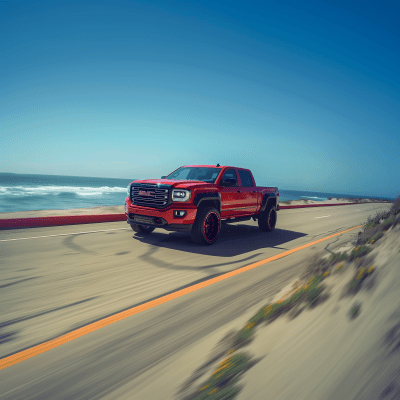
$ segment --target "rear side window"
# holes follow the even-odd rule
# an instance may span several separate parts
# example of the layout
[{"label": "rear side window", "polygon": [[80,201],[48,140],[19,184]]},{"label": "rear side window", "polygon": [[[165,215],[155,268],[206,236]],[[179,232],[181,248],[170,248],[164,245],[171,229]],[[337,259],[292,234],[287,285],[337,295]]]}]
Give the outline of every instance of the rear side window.
[{"label": "rear side window", "polygon": [[252,178],[250,172],[246,170],[239,170],[239,174],[241,181],[242,187],[250,187],[254,186]]},{"label": "rear side window", "polygon": [[235,170],[233,169],[230,169],[226,170],[223,176],[222,181],[226,179],[233,179],[237,182],[232,186],[238,186],[237,176]]}]

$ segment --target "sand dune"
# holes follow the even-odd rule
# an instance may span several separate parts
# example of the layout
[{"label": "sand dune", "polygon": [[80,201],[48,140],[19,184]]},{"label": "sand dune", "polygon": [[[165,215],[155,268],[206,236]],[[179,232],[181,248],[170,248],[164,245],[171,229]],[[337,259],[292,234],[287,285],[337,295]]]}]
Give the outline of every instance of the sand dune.
[{"label": "sand dune", "polygon": [[[241,381],[245,385],[237,400],[294,399],[320,400],[355,399],[400,399],[400,298],[399,294],[400,280],[400,225],[394,229],[390,229],[370,254],[374,259],[375,272],[365,283],[363,289],[354,296],[342,297],[347,285],[354,275],[354,269],[350,268],[342,274],[337,274],[327,278],[324,282],[327,286],[328,300],[313,309],[308,309],[292,320],[286,317],[278,319],[269,325],[258,328],[254,341],[243,350],[263,359],[246,373]],[[350,310],[355,304],[359,304],[361,312],[356,319],[350,319]]]}]

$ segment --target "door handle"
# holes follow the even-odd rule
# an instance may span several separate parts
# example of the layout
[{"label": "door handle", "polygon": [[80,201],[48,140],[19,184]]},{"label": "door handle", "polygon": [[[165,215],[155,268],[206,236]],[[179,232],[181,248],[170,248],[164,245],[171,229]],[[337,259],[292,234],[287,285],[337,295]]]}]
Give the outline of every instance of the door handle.
[{"label": "door handle", "polygon": [[241,193],[240,189],[239,191],[238,189],[237,193]]}]

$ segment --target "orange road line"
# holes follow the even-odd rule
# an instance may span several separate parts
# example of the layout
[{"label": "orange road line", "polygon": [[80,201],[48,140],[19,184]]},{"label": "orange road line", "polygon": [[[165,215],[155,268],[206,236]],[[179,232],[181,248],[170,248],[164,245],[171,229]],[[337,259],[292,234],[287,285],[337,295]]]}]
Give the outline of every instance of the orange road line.
[{"label": "orange road line", "polygon": [[113,315],[75,330],[59,337],[45,342],[7,357],[0,359],[0,370],[28,359],[71,341],[96,330],[126,318],[170,301],[208,286],[262,265],[281,258],[331,238],[361,227],[361,225],[339,232],[293,249],[229,272],[183,289],[177,291],[140,305]]}]

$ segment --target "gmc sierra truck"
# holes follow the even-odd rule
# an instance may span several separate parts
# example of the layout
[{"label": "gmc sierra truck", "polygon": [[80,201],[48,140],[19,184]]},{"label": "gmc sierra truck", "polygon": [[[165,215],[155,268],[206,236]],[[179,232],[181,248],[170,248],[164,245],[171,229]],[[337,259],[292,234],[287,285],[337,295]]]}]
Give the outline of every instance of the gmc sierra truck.
[{"label": "gmc sierra truck", "polygon": [[258,221],[259,228],[263,231],[273,231],[276,226],[279,197],[278,187],[257,187],[251,171],[247,169],[225,166],[215,165],[185,165],[160,179],[140,180],[134,180],[127,188],[127,197],[125,201],[125,211],[127,218],[127,222],[135,232],[146,235],[152,233],[156,227],[171,231],[189,232],[194,242],[210,245],[216,241],[220,233],[222,221],[229,223],[250,220]]}]

